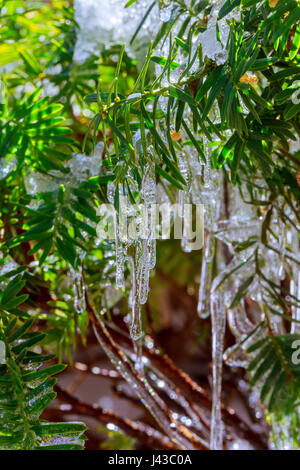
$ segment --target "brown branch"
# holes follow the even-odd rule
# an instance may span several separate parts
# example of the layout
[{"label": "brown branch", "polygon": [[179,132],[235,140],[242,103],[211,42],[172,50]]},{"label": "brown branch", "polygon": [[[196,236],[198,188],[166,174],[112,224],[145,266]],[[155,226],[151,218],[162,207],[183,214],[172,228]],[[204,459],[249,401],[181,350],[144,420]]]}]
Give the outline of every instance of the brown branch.
[{"label": "brown branch", "polygon": [[58,399],[71,405],[72,408],[62,411],[67,414],[74,414],[92,417],[104,424],[112,423],[122,430],[126,434],[144,443],[151,449],[167,449],[171,450],[178,449],[171,441],[158,431],[148,425],[141,423],[134,422],[127,418],[123,418],[110,410],[105,410],[100,407],[84,403],[57,385],[55,385],[55,389]]}]

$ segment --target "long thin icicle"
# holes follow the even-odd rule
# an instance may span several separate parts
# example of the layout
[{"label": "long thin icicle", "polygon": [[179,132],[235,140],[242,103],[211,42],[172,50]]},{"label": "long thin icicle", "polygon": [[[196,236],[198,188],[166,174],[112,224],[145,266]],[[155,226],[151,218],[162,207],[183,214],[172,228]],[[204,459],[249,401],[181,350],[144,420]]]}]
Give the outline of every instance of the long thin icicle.
[{"label": "long thin icicle", "polygon": [[221,414],[221,401],[222,379],[223,352],[226,318],[226,309],[222,289],[218,289],[218,286],[224,275],[223,271],[213,282],[211,291],[210,302],[212,333],[212,349],[213,371],[213,397],[211,423],[211,433],[210,446],[211,450],[223,450],[223,426]]},{"label": "long thin icicle", "polygon": [[212,256],[211,254],[213,241],[212,236],[209,232],[206,237],[205,244],[202,255],[201,273],[199,289],[197,311],[200,318],[204,319],[208,317],[210,313],[210,307],[209,302],[210,294],[211,278],[210,280],[211,273]]},{"label": "long thin icicle", "polygon": [[85,288],[83,279],[82,266],[80,265],[78,270],[74,270],[72,267],[70,268],[71,276],[73,282],[74,298],[74,307],[76,311],[78,314],[82,314],[86,309],[85,294]]}]

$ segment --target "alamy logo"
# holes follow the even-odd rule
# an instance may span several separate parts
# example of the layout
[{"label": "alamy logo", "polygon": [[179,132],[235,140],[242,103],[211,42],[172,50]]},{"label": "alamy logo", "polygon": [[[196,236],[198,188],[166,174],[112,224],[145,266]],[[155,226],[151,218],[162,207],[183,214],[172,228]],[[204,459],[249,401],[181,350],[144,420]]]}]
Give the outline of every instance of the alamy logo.
[{"label": "alamy logo", "polygon": [[0,105],[4,105],[5,103],[6,93],[6,89],[5,84],[1,79],[0,81]]},{"label": "alamy logo", "polygon": [[296,349],[295,350],[292,355],[292,359],[291,359],[293,364],[295,365],[299,365],[300,363],[300,339],[298,340],[293,341],[292,345],[292,349]]},{"label": "alamy logo", "polygon": [[0,341],[0,365],[6,363],[6,354],[5,343],[2,341]]},{"label": "alamy logo", "polygon": [[204,237],[204,210],[202,204],[171,204],[167,203],[146,205],[142,204],[133,205],[128,203],[126,196],[120,196],[119,209],[117,212],[113,204],[102,204],[99,208],[97,212],[101,219],[96,228],[97,232],[98,238],[102,240],[110,240],[117,239],[125,243],[131,243],[140,239],[158,239],[165,240],[171,238],[171,232],[173,227],[174,239],[183,239],[187,251],[199,250],[203,247]]},{"label": "alamy logo", "polygon": [[293,85],[297,87],[293,94],[292,93],[291,99],[294,105],[300,104],[300,80],[296,80]]}]

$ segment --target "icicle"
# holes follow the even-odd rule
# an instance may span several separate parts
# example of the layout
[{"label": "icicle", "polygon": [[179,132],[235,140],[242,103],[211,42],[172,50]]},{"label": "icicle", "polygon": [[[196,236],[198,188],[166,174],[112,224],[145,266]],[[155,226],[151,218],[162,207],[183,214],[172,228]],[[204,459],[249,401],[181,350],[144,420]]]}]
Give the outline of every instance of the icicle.
[{"label": "icicle", "polygon": [[124,271],[125,267],[126,251],[126,247],[125,245],[120,238],[118,219],[118,214],[116,217],[117,221],[115,235],[115,242],[116,264],[116,286],[120,288],[124,287]]},{"label": "icicle", "polygon": [[107,186],[107,195],[108,201],[112,204],[114,203],[115,189],[115,184],[113,182],[109,182]]},{"label": "icicle", "polygon": [[179,200],[180,200],[182,204],[189,202],[189,193],[191,182],[191,173],[188,162],[187,156],[182,152],[178,152],[178,166],[181,174],[185,180],[186,180],[187,184],[184,190],[179,190]]},{"label": "icicle", "polygon": [[139,300],[139,274],[137,271],[137,264],[136,259],[130,258],[132,275],[132,279],[131,302],[131,321],[129,331],[130,329],[130,335],[133,341],[137,341],[142,337],[143,333],[142,329],[141,312],[141,306]]},{"label": "icicle", "polygon": [[149,288],[149,282],[150,260],[150,255],[148,243],[148,240],[142,240],[141,245],[142,243],[142,251],[140,257],[139,264],[140,262],[139,269],[139,304],[146,304],[147,300]]},{"label": "icicle", "polygon": [[[238,343],[228,348],[224,353],[223,357],[227,365],[231,366],[247,368],[251,358],[251,354],[245,352],[253,344],[261,339],[265,333],[263,325],[261,323],[263,316],[262,311],[256,299],[260,299],[260,286],[257,279],[252,282],[252,284],[248,291],[248,298],[233,308],[228,308],[227,312],[228,324]],[[245,265],[238,270],[237,274],[233,278],[229,278],[226,283],[226,292],[231,291],[230,298],[226,298],[226,304],[230,306],[240,284],[244,282],[248,278],[252,268]]]},{"label": "icicle", "polygon": [[132,287],[131,302],[132,308],[130,330],[130,335],[134,342],[142,338],[143,334],[141,314],[141,307],[147,300],[149,285],[150,257],[150,253],[148,247],[148,240],[138,240],[135,249],[135,259],[131,259],[132,281]]},{"label": "icicle", "polygon": [[149,267],[150,269],[154,269],[156,265],[156,242],[155,238],[153,241],[152,239],[149,241],[150,245],[150,256]]},{"label": "icicle", "polygon": [[[236,275],[227,281],[226,285],[228,286],[227,291],[231,292],[230,298],[227,297],[226,302],[229,307],[227,312],[228,314],[228,323],[232,333],[238,341],[245,339],[255,328],[262,319],[262,311],[258,305],[252,307],[252,313],[247,311],[246,310],[246,298],[234,307],[230,306],[240,285],[247,281],[252,273],[253,268],[251,264],[249,266],[246,262],[237,272]],[[248,290],[248,309],[250,308],[250,302],[255,305],[255,298],[260,298],[260,285],[257,278],[254,278],[251,285]]]},{"label": "icicle", "polygon": [[[237,268],[241,266],[240,261],[234,258],[215,279],[212,284],[210,299],[210,306],[212,330],[212,349],[213,371],[213,396],[211,426],[211,438],[210,445],[212,450],[221,450],[223,447],[223,425],[221,415],[222,372],[224,340],[226,321],[226,310],[231,304],[236,292],[237,284],[230,276],[227,280],[226,275],[235,270],[237,273]],[[247,272],[247,266],[245,265],[242,270],[243,273]],[[239,274],[235,274],[237,277]]]},{"label": "icicle", "polygon": [[297,321],[292,322],[291,327],[291,334],[300,334],[300,323],[300,270],[296,269],[294,269],[294,278],[291,282],[291,294],[295,296],[298,300],[298,303],[292,307],[292,319]]},{"label": "icicle", "polygon": [[[153,269],[156,264],[156,241],[155,237],[156,225],[156,214],[155,210],[156,198],[156,186],[155,171],[155,167],[153,162],[148,163],[145,173],[142,185],[142,196],[145,205],[147,209],[147,222],[148,226],[147,239],[149,254],[149,269]],[[153,154],[153,149],[151,145],[148,149],[149,154]]]},{"label": "icicle", "polygon": [[116,286],[120,288],[124,287],[124,272],[125,264],[126,250],[122,243],[119,241],[117,242],[116,243]]},{"label": "icicle", "polygon": [[[155,169],[154,164],[155,163],[151,162],[147,164],[144,175],[142,183],[142,188],[141,193],[144,200],[145,205],[148,207],[156,203],[156,192]],[[153,155],[153,150],[152,146],[149,146],[148,151],[150,155]]]},{"label": "icicle", "polygon": [[142,349],[143,345],[142,338],[139,339],[134,341],[133,340],[133,344],[135,359],[135,368],[143,377],[144,373],[144,364],[143,360]]},{"label": "icicle", "polygon": [[286,231],[285,224],[281,219],[279,216],[278,225],[278,233],[279,241],[278,246],[279,244],[280,260],[278,274],[278,278],[282,281],[285,277],[285,265],[286,245]]},{"label": "icicle", "polygon": [[[182,250],[186,253],[190,253],[192,250],[190,247],[189,239],[188,235],[190,228],[190,222],[189,217],[184,216],[183,231],[183,235],[181,241],[181,246]],[[184,207],[184,214],[186,214],[185,209]]]},{"label": "icicle", "polygon": [[210,288],[211,282],[210,278],[211,274],[212,254],[212,245],[213,243],[212,236],[209,232],[206,237],[205,244],[202,254],[201,274],[200,281],[199,290],[197,311],[200,318],[204,319],[208,317],[210,313],[209,303],[210,301]]},{"label": "icicle", "polygon": [[86,309],[85,294],[85,287],[84,283],[83,278],[82,266],[80,264],[78,272],[71,267],[70,269],[71,275],[73,281],[74,299],[74,305],[75,309],[78,314],[82,314]]},{"label": "icicle", "polygon": [[210,450],[223,450],[223,426],[221,414],[221,401],[222,379],[223,348],[225,331],[226,309],[224,299],[223,287],[218,289],[218,285],[224,276],[224,271],[218,276],[216,277],[212,285],[211,292],[210,303],[212,330],[212,349],[213,371],[213,393],[212,406],[211,427]]},{"label": "icicle", "polygon": [[178,152],[178,164],[181,174],[186,181],[187,185],[184,190],[178,190],[178,203],[180,207],[179,211],[179,215],[183,220],[183,235],[181,241],[181,247],[184,252],[190,252],[189,239],[188,235],[190,230],[190,218],[188,212],[189,207],[188,206],[191,200],[190,190],[191,188],[192,176],[187,157],[183,152]]},{"label": "icicle", "polygon": [[[155,240],[152,236],[155,229],[152,224],[155,224],[155,220],[152,216],[152,209],[156,202],[156,187],[154,165],[152,162],[147,164],[142,183],[142,189],[141,194],[144,201],[146,211],[147,211],[145,224],[147,224],[146,231],[142,240],[136,240],[136,257],[135,261],[136,267],[136,281],[138,285],[137,300],[138,304],[144,304],[147,302],[149,287],[149,271],[155,266],[156,258],[156,244]],[[151,153],[153,149],[149,148],[149,152]]]}]

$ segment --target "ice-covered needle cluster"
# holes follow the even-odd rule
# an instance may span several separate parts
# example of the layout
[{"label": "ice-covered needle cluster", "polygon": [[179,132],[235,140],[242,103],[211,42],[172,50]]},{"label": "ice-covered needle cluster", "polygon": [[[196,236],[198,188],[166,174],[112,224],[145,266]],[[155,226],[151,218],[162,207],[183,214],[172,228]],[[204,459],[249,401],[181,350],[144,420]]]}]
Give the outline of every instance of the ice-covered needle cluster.
[{"label": "ice-covered needle cluster", "polygon": [[[218,64],[224,63],[227,57],[227,53],[226,46],[230,30],[229,20],[234,19],[239,20],[240,16],[240,12],[239,8],[235,9],[230,13],[219,20],[218,19],[219,12],[226,0],[220,0],[213,3],[213,7],[209,16],[206,31],[199,35],[199,41],[202,45],[203,56],[212,59]],[[218,39],[217,28],[218,28],[220,35],[220,40]]]},{"label": "ice-covered needle cluster", "polygon": [[68,188],[75,187],[82,182],[93,176],[98,176],[101,170],[102,164],[102,155],[104,146],[103,142],[100,142],[95,146],[95,150],[90,156],[82,153],[74,153],[70,159],[66,164],[66,168],[68,168],[69,172],[65,174],[56,170],[46,174],[35,171],[29,171],[26,176],[24,181],[27,193],[34,196],[39,193],[53,192],[59,188],[60,184],[64,184]]},{"label": "ice-covered needle cluster", "polygon": [[79,25],[79,29],[74,54],[74,61],[81,63],[85,61],[91,54],[99,55],[102,50],[116,44],[121,44],[125,43],[127,52],[135,57],[137,56],[143,57],[150,40],[158,27],[158,8],[155,6],[145,22],[139,34],[137,41],[130,47],[129,43],[141,20],[152,3],[150,0],[139,0],[129,8],[124,8],[126,2],[123,0],[75,0],[74,4],[75,8],[75,19]]},{"label": "ice-covered needle cluster", "polygon": [[[152,237],[152,227],[151,206],[156,203],[156,189],[154,164],[150,163],[145,166],[144,171],[141,188],[141,195],[139,204],[143,206],[143,214],[139,215],[137,204],[136,208],[130,201],[128,191],[120,186],[116,187],[114,183],[108,183],[107,196],[109,202],[113,205],[116,191],[119,191],[120,203],[120,212],[116,211],[114,220],[115,228],[116,280],[116,286],[120,288],[124,287],[126,282],[124,274],[126,262],[131,272],[129,306],[131,313],[130,334],[136,348],[143,335],[141,312],[142,305],[146,303],[148,297],[149,285],[149,278],[150,270],[155,267],[156,259],[156,241]],[[126,229],[126,236],[122,233],[121,226],[121,216],[126,211],[128,226]],[[130,236],[130,224],[136,224],[136,237]],[[133,185],[130,189],[133,191],[137,189]],[[144,222],[148,225],[145,231]],[[138,347],[136,351],[138,354]]]}]

